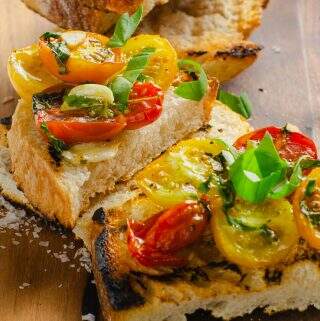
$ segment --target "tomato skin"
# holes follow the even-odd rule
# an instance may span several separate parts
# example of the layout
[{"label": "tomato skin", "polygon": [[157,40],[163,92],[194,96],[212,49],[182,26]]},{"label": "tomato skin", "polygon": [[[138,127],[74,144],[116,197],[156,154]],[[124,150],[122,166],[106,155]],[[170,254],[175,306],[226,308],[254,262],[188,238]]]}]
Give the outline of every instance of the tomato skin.
[{"label": "tomato skin", "polygon": [[114,137],[124,130],[126,126],[126,120],[124,116],[120,115],[114,118],[100,120],[98,119],[91,120],[90,118],[82,116],[66,116],[58,108],[54,108],[47,111],[41,111],[36,116],[36,122],[39,127],[44,122],[46,123],[50,132],[57,138],[70,145],[80,143],[106,141]]},{"label": "tomato skin", "polygon": [[317,169],[312,170],[308,177],[298,188],[295,192],[293,198],[293,211],[295,219],[299,233],[307,242],[311,247],[315,249],[320,250],[320,230],[313,226],[307,217],[302,213],[301,208],[301,202],[306,199],[305,193],[307,184],[311,180],[316,180],[316,188],[319,190],[308,200],[310,201],[314,200],[319,203],[320,195],[319,191],[320,183],[320,168],[315,168]]},{"label": "tomato skin", "polygon": [[208,215],[205,208],[199,203],[195,201],[187,201],[155,215],[144,222],[140,223],[132,221],[128,221],[128,247],[131,254],[134,257],[143,265],[152,267],[163,266],[182,266],[187,263],[185,259],[175,255],[178,251],[194,243],[201,236],[205,229],[208,222]]},{"label": "tomato skin", "polygon": [[[100,44],[97,50],[105,48],[109,39],[103,35],[87,32],[85,41],[75,48],[69,48],[70,56],[66,63],[67,73],[63,74],[59,73],[59,66],[56,60],[56,58],[49,46],[47,41],[40,37],[39,44],[39,52],[40,58],[48,71],[53,75],[64,82],[73,83],[84,83],[88,82],[99,83],[103,83],[113,75],[121,70],[125,65],[122,59],[121,49],[117,48],[113,49],[109,49],[110,53],[110,57],[103,62],[91,60],[85,57],[94,54],[94,47],[90,47],[90,40],[93,40]],[[71,31],[75,33],[79,31]]]},{"label": "tomato skin", "polygon": [[131,130],[138,129],[152,123],[159,118],[162,112],[163,108],[163,104],[164,96],[163,92],[161,88],[151,83],[144,83],[136,82],[133,87],[131,93],[129,97],[129,101],[128,108],[130,113],[126,114],[127,125],[126,129]]},{"label": "tomato skin", "polygon": [[314,143],[311,139],[304,135],[300,133],[296,132],[292,132],[276,127],[272,126],[270,127],[262,128],[247,134],[239,138],[233,145],[238,149],[242,149],[247,147],[248,141],[261,141],[267,131],[271,135],[274,141],[275,146],[279,152],[280,156],[285,159],[289,161],[296,161],[302,156],[306,156],[313,159],[317,159],[317,149]]}]

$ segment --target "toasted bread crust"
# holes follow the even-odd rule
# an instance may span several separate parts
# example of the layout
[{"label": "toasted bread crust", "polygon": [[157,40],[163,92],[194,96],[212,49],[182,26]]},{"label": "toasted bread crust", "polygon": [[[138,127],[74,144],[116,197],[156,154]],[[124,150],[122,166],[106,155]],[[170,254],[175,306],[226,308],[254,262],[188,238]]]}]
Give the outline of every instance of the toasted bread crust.
[{"label": "toasted bread crust", "polygon": [[[50,219],[58,219],[64,226],[71,227],[74,223],[75,215],[69,191],[63,185],[59,180],[60,173],[47,151],[47,145],[43,143],[42,138],[36,129],[34,124],[32,112],[30,105],[22,101],[18,103],[15,115],[13,117],[13,122],[12,127],[8,134],[8,139],[10,150],[14,178],[19,186],[24,192],[29,201],[42,213]],[[67,212],[71,214],[67,216],[63,214]],[[48,197],[51,200],[48,207]]]}]

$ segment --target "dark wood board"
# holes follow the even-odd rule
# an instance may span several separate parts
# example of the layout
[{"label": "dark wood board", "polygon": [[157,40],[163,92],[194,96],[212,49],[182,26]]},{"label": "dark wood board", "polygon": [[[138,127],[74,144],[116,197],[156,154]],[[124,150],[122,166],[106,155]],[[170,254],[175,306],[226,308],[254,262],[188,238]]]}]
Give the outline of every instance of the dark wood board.
[{"label": "dark wood board", "polygon": [[[246,91],[254,104],[254,115],[251,123],[256,127],[271,124],[283,125],[287,122],[295,124],[314,137],[320,146],[320,114],[318,110],[320,102],[320,0],[271,0],[268,8],[265,12],[262,27],[253,35],[253,39],[265,47],[260,59],[254,66],[225,86],[236,93]],[[35,241],[31,243],[29,238],[24,235],[18,238],[20,245],[14,245],[11,240],[18,237],[11,231],[0,233],[0,245],[6,246],[5,250],[0,247],[0,321],[79,321],[83,294],[88,274],[82,269],[78,273],[75,268],[70,268],[70,263],[62,264],[50,255]],[[6,74],[6,60],[12,49],[21,47],[30,43],[46,30],[55,28],[51,23],[27,10],[19,0],[0,0],[0,10],[1,14],[0,25],[1,34],[0,39],[0,71],[1,75],[0,96],[0,117],[12,113],[17,99],[11,100],[7,98],[16,97]],[[259,310],[245,318],[238,318],[237,321],[313,321],[320,320],[320,313],[313,308],[303,313],[293,311],[265,317]],[[50,249],[58,251],[68,242],[72,242],[72,235],[65,239],[48,229],[44,229],[41,233],[40,240],[50,241]],[[206,320],[211,319],[203,312],[191,318],[192,321]],[[22,290],[18,287],[25,282],[31,285]],[[76,249],[69,252],[70,257]]]}]

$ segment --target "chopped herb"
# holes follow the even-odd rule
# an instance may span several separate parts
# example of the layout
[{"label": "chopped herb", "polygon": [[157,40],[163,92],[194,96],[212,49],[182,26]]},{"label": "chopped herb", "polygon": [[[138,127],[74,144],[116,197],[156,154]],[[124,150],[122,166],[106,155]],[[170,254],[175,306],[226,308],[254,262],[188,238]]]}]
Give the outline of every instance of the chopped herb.
[{"label": "chopped herb", "polygon": [[66,65],[67,62],[70,57],[70,52],[68,48],[66,43],[59,34],[48,32],[47,32],[43,34],[41,38],[42,38],[46,41],[48,46],[51,50],[54,55],[58,65],[60,74],[67,74],[68,72]]},{"label": "chopped herb", "polygon": [[71,107],[74,107],[74,109],[90,109],[89,114],[93,117],[103,116],[106,117],[113,117],[114,115],[113,111],[109,108],[106,105],[104,100],[102,99],[94,98],[85,96],[77,95],[69,95],[64,97],[64,103]]},{"label": "chopped herb", "polygon": [[316,180],[309,180],[306,187],[305,192],[305,196],[310,197],[311,197],[315,189],[316,184]]},{"label": "chopped herb", "polygon": [[302,213],[305,215],[313,226],[319,227],[320,225],[320,209],[315,209],[317,210],[311,209],[309,207],[303,199],[300,204],[300,208]]},{"label": "chopped herb", "polygon": [[40,111],[41,110],[48,109],[54,107],[60,107],[63,101],[63,97],[66,91],[65,87],[63,89],[57,92],[53,92],[49,93],[44,92],[36,94],[33,95],[32,100],[32,104],[33,112],[36,113]]},{"label": "chopped herb", "polygon": [[211,174],[206,181],[199,184],[198,189],[201,193],[207,194],[209,192],[211,183],[213,178],[213,177]]},{"label": "chopped herb", "polygon": [[278,240],[277,236],[276,236],[274,231],[271,229],[265,224],[257,226],[253,226],[245,223],[239,219],[235,217],[228,214],[226,214],[226,218],[229,225],[241,231],[248,232],[257,232],[268,239],[274,241]]},{"label": "chopped herb", "polygon": [[237,96],[231,93],[224,91],[220,89],[218,94],[218,98],[217,99],[230,108],[230,109],[246,118],[247,119],[251,117],[252,111],[252,105],[249,99],[247,94],[245,93],[240,94],[240,96]]},{"label": "chopped herb", "polygon": [[49,150],[50,154],[54,160],[58,163],[61,161],[62,157],[62,152],[65,150],[69,149],[68,145],[66,144],[61,140],[60,140],[53,135],[49,130],[47,125],[44,121],[41,125],[41,128],[47,136],[49,144]]},{"label": "chopped herb", "polygon": [[127,105],[130,93],[134,83],[140,76],[147,65],[151,56],[155,52],[156,48],[144,48],[141,52],[132,57],[128,64],[126,69],[123,75],[117,77],[111,82],[110,87],[114,95],[116,105],[119,110],[123,112],[127,109]]},{"label": "chopped herb", "polygon": [[196,101],[200,101],[204,97],[207,92],[208,88],[208,80],[205,72],[200,64],[194,61],[190,60],[180,60],[178,64],[180,69],[186,71],[191,75],[193,79],[197,79],[189,82],[184,82],[179,85],[175,90],[175,94],[183,98]]},{"label": "chopped herb", "polygon": [[267,132],[258,146],[249,148],[235,160],[235,162],[231,165],[229,175],[238,196],[251,203],[258,203],[264,201],[270,192],[284,179],[288,165],[285,161],[281,159],[273,143],[272,137]]},{"label": "chopped herb", "polygon": [[320,167],[320,160],[306,159],[302,159],[301,162],[301,168],[302,170],[316,168],[316,167]]},{"label": "chopped herb", "polygon": [[131,15],[130,17],[128,13],[124,13],[119,19],[116,24],[113,36],[111,38],[108,43],[108,46],[112,48],[124,46],[128,40],[133,34],[136,30],[142,18],[143,12],[143,8],[142,4],[132,16]]},{"label": "chopped herb", "polygon": [[301,158],[295,165],[293,169],[292,173],[289,179],[285,179],[268,194],[268,197],[274,199],[278,199],[283,198],[288,196],[298,187],[301,182],[303,178],[303,176],[301,166],[301,160],[302,162]]}]

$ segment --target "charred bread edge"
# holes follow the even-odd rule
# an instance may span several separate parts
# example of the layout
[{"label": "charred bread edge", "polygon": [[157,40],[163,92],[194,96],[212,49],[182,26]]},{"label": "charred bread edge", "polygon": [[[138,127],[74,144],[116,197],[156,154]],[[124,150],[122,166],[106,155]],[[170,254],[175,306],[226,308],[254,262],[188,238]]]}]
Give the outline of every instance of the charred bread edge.
[{"label": "charred bread edge", "polygon": [[106,243],[108,240],[108,233],[106,229],[103,230],[96,240],[95,243],[95,253],[96,269],[99,273],[107,292],[108,299],[111,306],[114,310],[122,310],[137,306],[143,305],[145,303],[145,299],[138,293],[133,289],[130,283],[129,276],[130,275],[126,275],[121,278],[113,276],[114,272],[112,267],[110,253],[106,253]]}]

